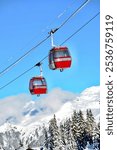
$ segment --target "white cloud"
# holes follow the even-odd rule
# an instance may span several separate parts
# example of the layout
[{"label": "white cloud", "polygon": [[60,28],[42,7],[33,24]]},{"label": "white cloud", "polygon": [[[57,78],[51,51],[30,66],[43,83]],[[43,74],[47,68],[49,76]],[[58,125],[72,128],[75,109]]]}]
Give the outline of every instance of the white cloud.
[{"label": "white cloud", "polygon": [[[76,95],[70,92],[64,91],[59,88],[55,88],[57,89],[54,89],[48,94],[44,96],[40,96],[36,101],[32,101],[32,99],[33,97],[29,95],[23,94],[15,96],[11,96],[0,100],[0,124],[3,124],[6,120],[8,118],[13,116],[13,121],[15,120],[15,123],[23,124],[21,123],[27,124],[33,121],[36,121],[37,119],[41,119],[45,116],[49,115],[58,111],[65,102],[73,100],[76,96]],[[24,116],[23,114],[24,110],[26,112],[34,110],[34,109],[39,111],[39,113],[35,116],[29,116],[29,114]],[[16,120],[14,119],[16,118]]]},{"label": "white cloud", "polygon": [[49,109],[47,110],[51,112],[55,112],[66,102],[72,100],[76,97],[76,95],[70,92],[61,90],[60,88],[55,88],[57,89],[52,90],[46,97],[39,101],[40,105]]},{"label": "white cloud", "polygon": [[5,120],[6,122],[6,119],[13,116],[13,117],[17,118],[17,121],[21,121],[20,120],[22,116],[21,114],[23,106],[29,101],[31,100],[31,97],[27,95],[23,94],[20,95],[15,96],[11,96],[0,100],[0,124],[2,124]]}]

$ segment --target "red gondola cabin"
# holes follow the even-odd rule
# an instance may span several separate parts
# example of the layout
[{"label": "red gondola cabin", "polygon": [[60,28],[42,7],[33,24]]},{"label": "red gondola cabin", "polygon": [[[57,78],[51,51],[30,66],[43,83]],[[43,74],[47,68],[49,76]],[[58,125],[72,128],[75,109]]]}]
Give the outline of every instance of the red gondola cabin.
[{"label": "red gondola cabin", "polygon": [[45,78],[41,76],[37,77],[33,77],[30,81],[29,86],[30,93],[33,95],[36,94],[34,95],[46,94],[47,92],[47,86]]},{"label": "red gondola cabin", "polygon": [[67,47],[55,47],[51,49],[49,55],[49,65],[50,69],[54,70],[57,69],[63,70],[64,69],[72,67],[71,66],[71,60],[72,62],[71,56]]}]

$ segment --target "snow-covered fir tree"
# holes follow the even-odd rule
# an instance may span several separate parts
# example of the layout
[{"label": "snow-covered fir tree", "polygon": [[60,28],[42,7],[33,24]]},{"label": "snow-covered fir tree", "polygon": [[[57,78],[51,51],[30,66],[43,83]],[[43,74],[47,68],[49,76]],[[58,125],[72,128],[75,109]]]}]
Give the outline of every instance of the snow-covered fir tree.
[{"label": "snow-covered fir tree", "polygon": [[66,119],[65,123],[64,121],[65,135],[65,140],[66,146],[66,150],[70,150],[75,148],[76,149],[75,147],[77,147],[76,142],[74,139],[71,129],[71,122],[70,118],[68,119]]},{"label": "snow-covered fir tree", "polygon": [[93,139],[94,129],[96,126],[95,120],[92,112],[90,108],[89,111],[87,108],[86,115],[86,124],[87,126],[86,127],[87,137],[90,144],[94,143],[93,142]]},{"label": "snow-covered fir tree", "polygon": [[65,149],[66,145],[65,138],[65,128],[63,124],[61,122],[60,125],[60,130],[59,128],[60,136],[60,142],[62,145],[62,149]]},{"label": "snow-covered fir tree", "polygon": [[84,118],[84,116],[81,110],[80,109],[77,115],[78,115],[78,124],[77,122],[78,129],[77,142],[78,146],[78,150],[83,150],[86,146],[87,142],[86,135],[86,122]]},{"label": "snow-covered fir tree", "polygon": [[44,140],[43,144],[44,142],[44,146],[47,150],[49,147],[49,141],[48,134],[47,130],[45,126],[43,126],[43,130]]},{"label": "snow-covered fir tree", "polygon": [[93,138],[93,146],[95,150],[100,150],[100,123],[99,121],[98,124],[97,123],[94,129]]},{"label": "snow-covered fir tree", "polygon": [[74,150],[77,150],[78,148],[78,142],[77,144],[78,138],[78,114],[75,109],[72,116],[71,125],[71,133],[72,131],[71,136],[73,136],[72,140],[73,142],[73,146]]},{"label": "snow-covered fir tree", "polygon": [[50,120],[49,125],[49,150],[62,150],[62,146],[60,142],[60,136],[57,124],[56,117],[54,114],[54,118]]},{"label": "snow-covered fir tree", "polygon": [[72,117],[71,128],[73,136],[75,140],[76,141],[77,141],[78,133],[78,115],[76,111],[76,109],[73,113]]}]

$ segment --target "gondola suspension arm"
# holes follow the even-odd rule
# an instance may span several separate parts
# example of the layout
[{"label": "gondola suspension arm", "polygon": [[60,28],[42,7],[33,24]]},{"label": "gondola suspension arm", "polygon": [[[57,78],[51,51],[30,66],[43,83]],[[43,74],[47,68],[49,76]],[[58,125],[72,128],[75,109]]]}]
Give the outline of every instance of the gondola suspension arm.
[{"label": "gondola suspension arm", "polygon": [[35,65],[35,66],[39,67],[40,71],[40,76],[42,77],[43,76],[42,63],[41,64],[40,62]]},{"label": "gondola suspension arm", "polygon": [[55,28],[57,29],[51,29],[51,31],[49,32],[51,40],[51,44],[52,48],[55,47],[53,38],[54,34],[59,28]]}]

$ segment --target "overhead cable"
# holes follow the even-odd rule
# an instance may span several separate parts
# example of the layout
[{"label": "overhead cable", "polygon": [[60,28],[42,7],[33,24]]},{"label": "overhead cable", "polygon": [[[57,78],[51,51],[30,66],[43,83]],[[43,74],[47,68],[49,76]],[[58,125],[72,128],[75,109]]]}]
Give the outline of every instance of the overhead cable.
[{"label": "overhead cable", "polygon": [[[62,45],[72,38],[72,37],[78,33],[86,26],[100,14],[100,12],[99,12],[95,15],[88,21],[82,26],[71,35],[60,44],[61,45]],[[9,85],[13,82],[15,81],[28,72],[33,69],[36,65],[34,65],[34,66],[30,68],[18,76],[17,77],[6,84],[0,87],[0,91],[1,90]],[[46,56],[39,61],[38,63],[42,63],[48,56],[49,55]]]},{"label": "overhead cable", "polygon": [[[6,73],[19,63],[19,62],[27,56],[35,49],[47,40],[51,35],[48,36],[38,43],[37,45],[33,47],[23,55],[10,65],[0,72],[0,76],[4,75]],[[56,27],[56,32],[61,28],[73,17],[83,8],[92,0],[86,0],[83,4],[74,11],[68,18],[64,21],[63,22],[57,29]]]}]

